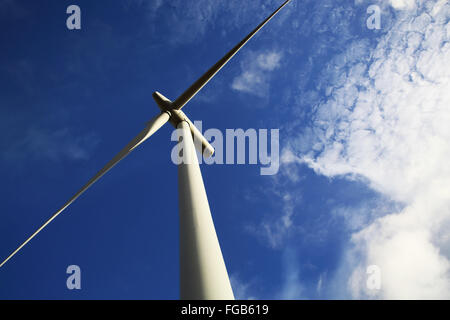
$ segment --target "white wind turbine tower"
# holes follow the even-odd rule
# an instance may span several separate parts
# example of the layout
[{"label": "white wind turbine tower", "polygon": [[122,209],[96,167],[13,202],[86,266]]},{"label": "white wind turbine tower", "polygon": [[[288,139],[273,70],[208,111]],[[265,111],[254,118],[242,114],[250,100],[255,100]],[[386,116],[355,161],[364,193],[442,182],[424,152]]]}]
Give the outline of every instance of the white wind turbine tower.
[{"label": "white wind turbine tower", "polygon": [[189,100],[193,98],[236,53],[269,21],[286,5],[292,0],[287,0],[275,11],[212,67],[173,102],[168,99],[158,92],[154,92],[152,96],[160,109],[161,113],[149,121],[144,129],[104,167],[48,220],[3,261],[0,265],[1,267],[92,185],[121,160],[145,141],[167,122],[179,129],[179,138],[182,143],[183,161],[178,165],[179,193],[180,249],[180,299],[198,300],[230,300],[234,297],[213,222],[195,148],[205,156],[210,156],[214,153],[214,149],[181,109]]}]

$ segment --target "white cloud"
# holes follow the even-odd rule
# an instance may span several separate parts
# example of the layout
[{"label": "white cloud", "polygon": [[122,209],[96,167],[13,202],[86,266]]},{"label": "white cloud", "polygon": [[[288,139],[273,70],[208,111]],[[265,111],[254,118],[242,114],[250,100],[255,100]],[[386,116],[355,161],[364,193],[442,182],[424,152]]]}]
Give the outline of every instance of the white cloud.
[{"label": "white cloud", "polygon": [[416,4],[415,0],[390,0],[390,3],[392,7],[398,10],[411,9],[415,8]]},{"label": "white cloud", "polygon": [[[425,216],[429,213],[426,207],[416,208],[417,202],[399,214],[391,214],[376,221],[367,228],[354,235],[353,239],[357,246],[364,246],[363,251],[366,259],[365,264],[370,265],[375,264],[381,268],[382,282],[380,296],[387,299],[444,299],[450,297],[449,284],[449,276],[450,264],[448,260],[434,243],[433,227],[429,225],[431,218]],[[360,293],[363,298],[367,291],[364,282],[354,283],[354,288],[365,292]],[[358,272],[357,267],[353,273]]]},{"label": "white cloud", "polygon": [[235,77],[232,83],[232,89],[239,91],[253,94],[263,98],[268,95],[270,86],[270,72],[275,70],[280,67],[280,61],[282,57],[281,52],[275,51],[260,52],[262,53],[249,52],[241,64],[241,73],[239,76]]},{"label": "white cloud", "polygon": [[[404,208],[399,212],[394,211],[383,217],[372,216],[370,224],[352,236],[354,247],[344,262],[350,271],[349,288],[354,298],[373,296],[367,289],[364,274],[366,266],[374,264],[380,266],[382,273],[382,289],[375,296],[382,298],[400,299],[417,298],[450,298],[450,241],[445,228],[450,224],[450,167],[448,163],[450,156],[450,69],[448,65],[450,58],[450,6],[448,2],[439,1],[390,1],[395,9],[410,9],[417,4],[417,11],[403,10],[389,31],[382,37],[374,51],[370,51],[368,43],[359,41],[353,43],[345,52],[334,59],[324,73],[322,87],[327,88],[328,98],[316,106],[314,125],[306,133],[310,152],[305,151],[305,139],[298,137],[289,142],[298,151],[301,159],[317,172],[330,177],[345,176],[365,181],[374,189],[387,198],[404,204]],[[287,154],[284,159],[291,163],[298,162],[298,157]]]},{"label": "white cloud", "polygon": [[272,71],[279,67],[280,65],[281,54],[278,52],[269,52],[267,53],[258,55],[256,62],[259,67],[263,70]]}]

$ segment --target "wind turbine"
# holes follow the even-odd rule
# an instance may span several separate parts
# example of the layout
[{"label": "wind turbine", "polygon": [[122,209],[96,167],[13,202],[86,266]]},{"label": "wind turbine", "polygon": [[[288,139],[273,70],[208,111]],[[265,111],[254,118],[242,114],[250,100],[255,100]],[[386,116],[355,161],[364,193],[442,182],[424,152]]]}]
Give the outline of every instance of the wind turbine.
[{"label": "wind turbine", "polygon": [[179,132],[179,146],[181,146],[183,161],[178,165],[179,193],[180,251],[180,298],[190,300],[232,300],[234,297],[213,222],[207,197],[195,149],[207,157],[214,153],[214,149],[181,109],[204,87],[225,64],[267,23],[292,0],[287,0],[221,59],[215,64],[173,102],[158,92],[152,94],[161,112],[147,123],[145,128],[92,178],[49,219],[27,239],[0,264],[0,268],[82,194],[120,161],[149,138],[166,123],[170,122]]}]

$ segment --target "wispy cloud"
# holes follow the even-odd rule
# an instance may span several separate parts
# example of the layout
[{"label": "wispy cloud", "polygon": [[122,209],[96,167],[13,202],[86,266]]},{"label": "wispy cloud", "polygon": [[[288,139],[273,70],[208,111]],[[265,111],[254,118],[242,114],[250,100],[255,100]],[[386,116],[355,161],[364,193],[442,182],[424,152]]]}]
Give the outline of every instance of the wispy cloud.
[{"label": "wispy cloud", "polygon": [[302,200],[301,194],[296,189],[292,191],[279,191],[276,189],[281,189],[279,183],[278,178],[273,178],[273,187],[265,192],[269,192],[271,197],[277,197],[277,203],[281,204],[279,211],[271,214],[262,219],[260,223],[256,224],[247,225],[247,231],[261,239],[265,244],[274,249],[280,249],[285,245],[285,241],[293,234],[300,232],[300,231],[293,221],[296,215],[295,208]]},{"label": "wispy cloud", "polygon": [[252,282],[244,282],[241,277],[236,274],[232,274],[231,276],[230,274],[230,280],[235,298],[239,300],[254,300],[258,299],[256,295],[252,294]]},{"label": "wispy cloud", "polygon": [[241,74],[234,78],[231,87],[235,90],[253,94],[263,98],[269,94],[270,82],[270,72],[275,70],[280,67],[280,61],[282,57],[282,53],[278,51],[267,51],[265,52],[249,52],[241,63]]},{"label": "wispy cloud", "polygon": [[6,152],[2,153],[5,160],[16,161],[24,160],[28,158],[32,158],[45,161],[58,162],[68,160],[77,161],[89,159],[92,149],[98,144],[99,140],[97,136],[93,134],[83,135],[75,135],[67,128],[60,129],[53,131],[36,127],[32,127],[26,131],[23,135],[12,142],[11,141],[5,146]]},{"label": "wispy cloud", "polygon": [[207,30],[216,27],[222,27],[224,34],[237,27],[241,27],[248,22],[248,17],[254,17],[261,18],[275,9],[278,2],[274,0],[254,1],[249,1],[245,2],[238,0],[221,1],[199,0],[195,1],[173,0],[164,1],[158,0],[143,1],[141,0],[129,0],[128,5],[132,4],[141,6],[147,12],[149,19],[150,27],[156,30],[162,28],[171,36],[166,36],[164,40],[173,45],[188,43],[200,40]]},{"label": "wispy cloud", "polygon": [[283,279],[282,286],[279,293],[278,299],[287,300],[295,300],[302,299],[304,292],[304,288],[302,284],[300,272],[299,257],[297,256],[296,251],[290,248],[286,248],[283,252]]}]

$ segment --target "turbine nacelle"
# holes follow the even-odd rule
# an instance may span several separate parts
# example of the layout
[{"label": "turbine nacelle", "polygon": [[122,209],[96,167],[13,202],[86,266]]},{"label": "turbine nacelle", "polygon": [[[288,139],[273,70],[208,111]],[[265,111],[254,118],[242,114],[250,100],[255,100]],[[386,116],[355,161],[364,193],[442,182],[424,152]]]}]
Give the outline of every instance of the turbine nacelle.
[{"label": "turbine nacelle", "polygon": [[169,111],[172,109],[172,101],[157,91],[154,91],[152,95],[153,98],[162,112]]},{"label": "turbine nacelle", "polygon": [[190,129],[195,146],[198,152],[200,152],[205,157],[211,157],[214,153],[214,149],[208,141],[196,127],[183,111],[173,108],[173,104],[172,101],[160,93],[156,91],[152,94],[153,98],[162,112],[168,113],[170,116],[169,122],[176,128],[177,128],[180,122],[185,121],[189,124]]}]

